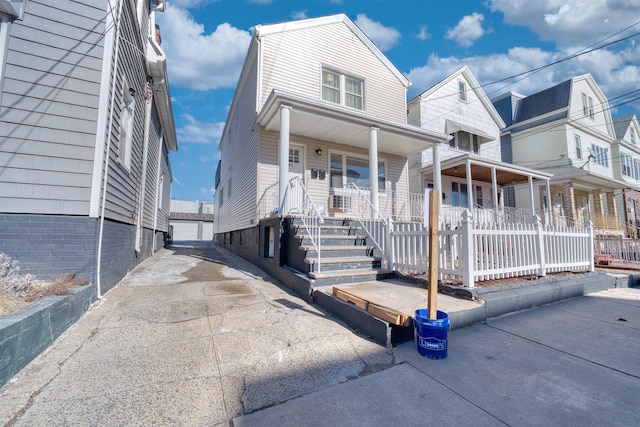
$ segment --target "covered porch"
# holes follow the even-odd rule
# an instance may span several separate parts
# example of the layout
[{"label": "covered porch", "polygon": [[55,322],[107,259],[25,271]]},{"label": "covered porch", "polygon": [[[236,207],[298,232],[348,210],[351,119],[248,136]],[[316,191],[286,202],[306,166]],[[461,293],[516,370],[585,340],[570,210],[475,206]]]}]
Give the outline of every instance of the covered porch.
[{"label": "covered porch", "polygon": [[[394,198],[408,195],[408,175],[407,156],[447,141],[450,136],[433,132],[414,126],[368,115],[364,112],[317,100],[307,98],[274,89],[257,118],[257,123],[261,130],[277,135],[277,180],[259,175],[258,220],[269,216],[295,215],[306,210],[301,204],[312,204],[319,215],[341,217],[348,214],[354,187],[365,193],[374,212],[401,204]],[[296,182],[304,187],[302,198],[294,196],[291,182],[293,178],[300,178]]]}]

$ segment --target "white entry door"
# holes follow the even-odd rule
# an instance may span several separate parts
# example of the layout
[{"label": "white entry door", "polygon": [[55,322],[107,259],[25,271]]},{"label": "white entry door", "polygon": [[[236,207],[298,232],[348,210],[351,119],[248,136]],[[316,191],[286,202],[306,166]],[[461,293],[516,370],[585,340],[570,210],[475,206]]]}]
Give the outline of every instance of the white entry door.
[{"label": "white entry door", "polygon": [[[290,144],[289,153],[289,181],[295,177],[299,177],[304,184],[305,152],[303,145]],[[288,206],[291,213],[301,213],[303,210],[303,192],[298,189],[294,189],[290,188],[289,202]]]}]

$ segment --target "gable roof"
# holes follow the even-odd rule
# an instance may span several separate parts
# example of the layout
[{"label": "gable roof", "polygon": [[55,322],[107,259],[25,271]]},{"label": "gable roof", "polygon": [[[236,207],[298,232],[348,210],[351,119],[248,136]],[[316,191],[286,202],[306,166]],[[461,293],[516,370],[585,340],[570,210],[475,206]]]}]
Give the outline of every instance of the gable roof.
[{"label": "gable roof", "polygon": [[410,87],[410,82],[404,75],[383,53],[347,15],[343,14],[338,14],[326,16],[273,24],[259,25],[254,28],[254,37],[258,39],[273,34],[313,27],[317,26],[343,22],[378,58],[394,75],[406,87]]},{"label": "gable roof", "polygon": [[469,68],[465,65],[460,69],[425,91],[411,100],[410,102],[413,102],[418,99],[422,100],[426,98],[430,95],[436,92],[448,83],[462,75],[469,85],[471,89],[476,95],[481,102],[485,109],[490,115],[499,128],[503,128],[506,126],[503,119],[497,111],[495,107],[489,99]]},{"label": "gable roof", "polygon": [[631,114],[627,115],[613,119],[613,123],[616,139],[622,139],[626,133],[634,118],[635,114]]}]

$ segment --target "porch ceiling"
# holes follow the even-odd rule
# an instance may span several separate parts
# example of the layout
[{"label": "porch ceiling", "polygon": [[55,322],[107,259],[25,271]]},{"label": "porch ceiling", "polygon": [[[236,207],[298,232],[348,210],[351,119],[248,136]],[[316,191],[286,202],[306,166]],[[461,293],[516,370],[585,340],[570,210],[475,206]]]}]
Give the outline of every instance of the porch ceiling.
[{"label": "porch ceiling", "polygon": [[[466,164],[469,163],[471,170],[471,176],[473,180],[484,182],[492,182],[492,168],[496,169],[496,180],[498,185],[505,186],[527,183],[529,175],[535,180],[546,180],[550,179],[552,175],[515,165],[481,157],[473,154],[465,154],[460,156],[445,160],[441,162],[441,175],[454,177],[462,179],[466,179]],[[433,168],[430,166],[422,171],[427,173],[432,172]]]},{"label": "porch ceiling", "polygon": [[347,108],[278,91],[273,91],[258,116],[258,124],[268,131],[280,132],[280,106],[286,106],[291,107],[290,118],[290,134],[296,135],[321,141],[335,143],[365,150],[369,150],[369,130],[373,127],[378,128],[377,139],[378,151],[395,155],[404,156],[430,148],[434,144],[446,141],[451,137],[447,135],[427,131],[416,126],[398,123],[370,116],[365,113]]}]

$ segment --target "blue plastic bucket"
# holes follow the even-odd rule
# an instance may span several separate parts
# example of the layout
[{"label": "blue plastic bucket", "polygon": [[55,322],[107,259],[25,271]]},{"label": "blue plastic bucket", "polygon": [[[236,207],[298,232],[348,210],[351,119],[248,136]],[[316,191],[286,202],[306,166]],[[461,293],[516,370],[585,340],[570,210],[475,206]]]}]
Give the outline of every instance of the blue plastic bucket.
[{"label": "blue plastic bucket", "polygon": [[447,313],[441,311],[437,311],[437,319],[429,319],[428,313],[428,309],[420,309],[415,311],[414,323],[416,334],[417,350],[422,356],[433,359],[443,359],[447,357],[448,343],[448,339],[450,324]]}]

